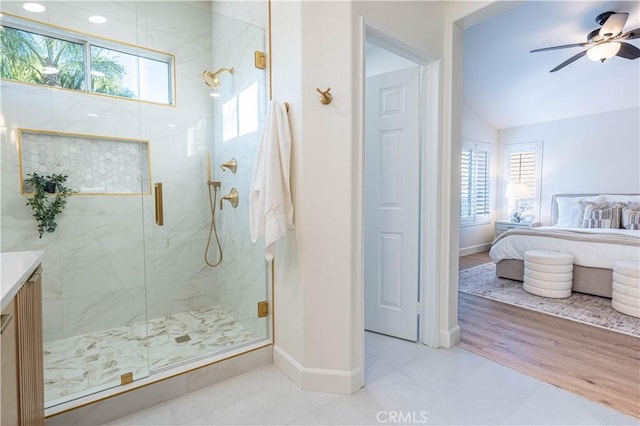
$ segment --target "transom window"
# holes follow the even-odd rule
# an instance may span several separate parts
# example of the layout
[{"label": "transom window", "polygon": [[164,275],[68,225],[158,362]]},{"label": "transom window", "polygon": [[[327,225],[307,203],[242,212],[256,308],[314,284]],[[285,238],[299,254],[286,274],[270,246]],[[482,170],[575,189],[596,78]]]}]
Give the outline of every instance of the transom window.
[{"label": "transom window", "polygon": [[172,55],[70,32],[46,25],[4,15],[2,19],[2,27],[0,33],[0,78],[20,82],[114,96],[169,105],[174,104],[174,82],[173,75],[174,59]]}]

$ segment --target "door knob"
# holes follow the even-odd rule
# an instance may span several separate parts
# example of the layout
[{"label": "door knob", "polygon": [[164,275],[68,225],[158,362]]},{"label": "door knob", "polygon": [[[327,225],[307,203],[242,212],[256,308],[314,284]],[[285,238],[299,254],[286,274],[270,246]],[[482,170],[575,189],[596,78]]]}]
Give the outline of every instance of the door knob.
[{"label": "door knob", "polygon": [[231,160],[220,165],[220,167],[224,173],[225,169],[225,168],[229,170],[233,173],[235,174],[237,169],[237,160],[233,157]]},{"label": "door knob", "polygon": [[226,200],[230,203],[233,208],[236,208],[238,204],[239,200],[239,195],[237,190],[234,186],[228,195],[221,197],[220,202],[220,210],[224,209],[223,208],[223,201]]}]

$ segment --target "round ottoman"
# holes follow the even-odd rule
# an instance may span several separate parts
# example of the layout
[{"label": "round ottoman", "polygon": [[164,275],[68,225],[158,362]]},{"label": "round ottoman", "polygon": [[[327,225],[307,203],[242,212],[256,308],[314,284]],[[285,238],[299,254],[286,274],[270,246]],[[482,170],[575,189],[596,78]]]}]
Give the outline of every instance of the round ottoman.
[{"label": "round ottoman", "polygon": [[523,289],[529,293],[544,297],[555,298],[565,298],[571,295],[573,272],[573,256],[567,253],[552,251],[533,250],[525,252],[524,269],[524,278]]},{"label": "round ottoman", "polygon": [[612,297],[612,306],[615,310],[628,315],[636,317],[640,317],[640,264],[633,261],[614,261],[613,266]]}]

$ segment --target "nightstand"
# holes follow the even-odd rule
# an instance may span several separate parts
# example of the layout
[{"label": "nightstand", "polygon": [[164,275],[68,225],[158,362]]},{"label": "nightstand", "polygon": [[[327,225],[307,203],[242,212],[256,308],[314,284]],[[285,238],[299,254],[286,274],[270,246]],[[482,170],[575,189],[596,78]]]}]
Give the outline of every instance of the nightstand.
[{"label": "nightstand", "polygon": [[527,223],[520,222],[520,223],[513,222],[506,220],[496,220],[494,228],[494,239],[504,232],[511,229],[528,229],[540,226],[539,222]]}]

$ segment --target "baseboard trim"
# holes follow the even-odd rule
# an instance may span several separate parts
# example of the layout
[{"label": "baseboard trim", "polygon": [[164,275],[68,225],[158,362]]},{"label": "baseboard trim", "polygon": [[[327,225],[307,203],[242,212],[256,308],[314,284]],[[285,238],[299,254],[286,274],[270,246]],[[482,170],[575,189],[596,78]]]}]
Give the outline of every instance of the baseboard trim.
[{"label": "baseboard trim", "polygon": [[487,251],[491,248],[491,243],[484,243],[486,244],[482,244],[464,248],[459,249],[459,256],[465,256],[473,254],[482,252]]},{"label": "baseboard trim", "polygon": [[273,353],[273,363],[297,386],[303,390],[321,392],[344,394],[350,394],[354,393],[362,387],[362,376],[359,368],[350,371],[312,368],[308,368],[303,366],[283,349],[274,344]]},{"label": "baseboard trim", "polygon": [[441,346],[448,348],[457,345],[460,341],[460,328],[458,324],[448,330],[442,331],[440,333],[440,342]]},{"label": "baseboard trim", "polygon": [[302,373],[303,367],[291,356],[277,345],[274,345],[273,350],[273,364],[281,370],[298,388],[302,388]]}]

